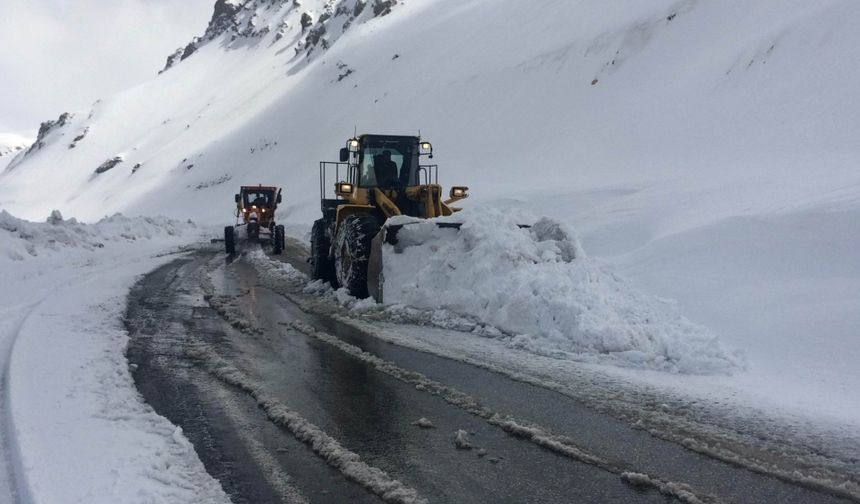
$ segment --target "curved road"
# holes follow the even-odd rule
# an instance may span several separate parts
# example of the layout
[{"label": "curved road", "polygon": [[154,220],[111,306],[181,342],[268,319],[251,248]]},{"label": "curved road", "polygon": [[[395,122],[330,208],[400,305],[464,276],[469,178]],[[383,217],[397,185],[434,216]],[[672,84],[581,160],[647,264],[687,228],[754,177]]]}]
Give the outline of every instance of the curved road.
[{"label": "curved road", "polygon": [[[217,250],[203,250],[149,273],[131,291],[126,323],[132,338],[128,354],[140,392],[158,412],[182,428],[207,468],[236,503],[303,502],[323,503],[402,502],[462,503],[671,502],[833,503],[846,501],[707,458],[634,429],[616,419],[591,410],[571,398],[482,369],[383,342],[323,316],[306,313],[287,298],[262,286],[257,271],[242,255],[226,258]],[[288,249],[289,261],[303,268],[301,246]]]}]

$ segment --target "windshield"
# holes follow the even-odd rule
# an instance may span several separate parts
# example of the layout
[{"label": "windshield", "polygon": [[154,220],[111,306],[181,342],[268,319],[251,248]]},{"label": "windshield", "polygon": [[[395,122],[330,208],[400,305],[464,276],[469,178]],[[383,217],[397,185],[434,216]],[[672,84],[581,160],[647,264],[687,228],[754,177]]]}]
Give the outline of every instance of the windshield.
[{"label": "windshield", "polygon": [[365,137],[362,141],[361,153],[359,159],[359,186],[368,187],[376,186],[383,187],[395,187],[399,185],[412,185],[416,184],[418,162],[417,141],[412,137],[391,138]]},{"label": "windshield", "polygon": [[254,205],[258,207],[271,207],[274,199],[274,190],[260,190],[254,189],[252,190],[247,190],[243,191],[243,201],[245,208]]}]

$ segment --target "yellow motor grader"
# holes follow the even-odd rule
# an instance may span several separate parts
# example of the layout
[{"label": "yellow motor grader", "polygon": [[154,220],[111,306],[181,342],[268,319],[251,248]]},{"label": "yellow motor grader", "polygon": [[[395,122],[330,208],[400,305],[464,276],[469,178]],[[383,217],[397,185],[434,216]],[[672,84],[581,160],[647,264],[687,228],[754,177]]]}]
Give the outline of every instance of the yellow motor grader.
[{"label": "yellow motor grader", "polygon": [[[407,216],[422,219],[449,216],[459,210],[449,205],[468,196],[468,187],[453,186],[447,198],[443,198],[442,188],[438,183],[438,165],[421,164],[421,158],[433,159],[433,145],[415,136],[401,136],[366,134],[348,140],[345,147],[340,150],[340,162],[320,162],[321,218],[314,222],[311,235],[311,254],[312,278],[331,282],[334,287],[345,287],[354,297],[365,298],[372,295],[377,301],[382,301],[381,263],[383,243],[396,243],[396,233],[403,225],[385,225],[387,219],[398,216]],[[333,174],[335,182],[333,198],[327,198],[327,180]],[[442,227],[459,227],[457,223],[438,223]]]},{"label": "yellow motor grader", "polygon": [[282,201],[281,189],[274,186],[256,185],[258,186],[240,186],[240,192],[234,195],[236,224],[231,226],[226,226],[224,230],[225,249],[227,254],[234,254],[236,250],[236,228],[245,226],[248,241],[272,245],[274,254],[281,254],[284,249],[285,239],[285,231],[284,226],[275,224],[275,214],[278,206]]}]

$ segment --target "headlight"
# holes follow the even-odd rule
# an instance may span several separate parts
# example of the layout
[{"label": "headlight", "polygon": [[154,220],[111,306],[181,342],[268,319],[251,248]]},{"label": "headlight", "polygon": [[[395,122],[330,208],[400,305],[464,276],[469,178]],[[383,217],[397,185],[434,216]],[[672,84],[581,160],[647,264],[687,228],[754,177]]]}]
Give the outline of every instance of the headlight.
[{"label": "headlight", "polygon": [[456,186],[451,188],[450,194],[451,199],[462,199],[468,197],[468,187]]},{"label": "headlight", "polygon": [[354,188],[353,184],[349,183],[341,182],[336,185],[336,192],[339,194],[351,194]]},{"label": "headlight", "polygon": [[356,139],[350,139],[348,142],[348,147],[350,152],[357,152],[359,149],[359,141]]},{"label": "headlight", "polygon": [[432,148],[432,144],[429,142],[422,142],[420,145],[421,149],[427,151],[431,150]]}]

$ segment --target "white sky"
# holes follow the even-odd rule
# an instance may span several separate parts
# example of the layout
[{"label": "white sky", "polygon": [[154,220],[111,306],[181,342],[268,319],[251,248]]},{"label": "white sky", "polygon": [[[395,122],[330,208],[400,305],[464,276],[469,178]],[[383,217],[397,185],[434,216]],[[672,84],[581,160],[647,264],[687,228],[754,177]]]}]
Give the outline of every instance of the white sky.
[{"label": "white sky", "polygon": [[154,76],[163,66],[167,56],[203,32],[211,15],[215,0],[0,0],[0,132],[35,130],[42,121],[56,118],[61,112],[86,109],[97,99],[122,90]]}]

